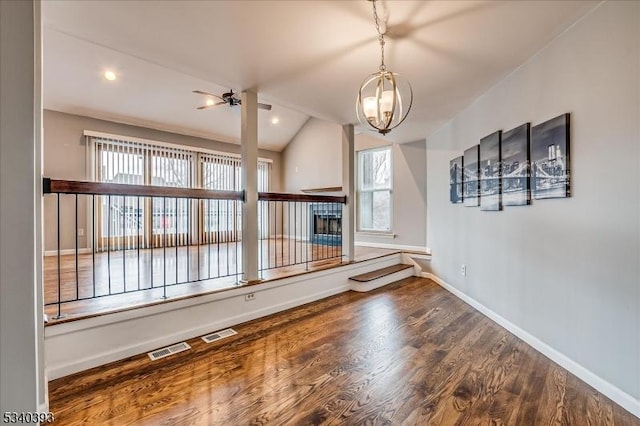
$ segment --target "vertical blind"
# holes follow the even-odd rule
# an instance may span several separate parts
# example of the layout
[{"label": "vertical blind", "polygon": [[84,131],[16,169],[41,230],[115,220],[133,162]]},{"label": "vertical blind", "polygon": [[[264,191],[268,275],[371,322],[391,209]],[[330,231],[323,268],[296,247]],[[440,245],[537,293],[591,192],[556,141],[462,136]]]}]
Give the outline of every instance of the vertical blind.
[{"label": "vertical blind", "polygon": [[[87,136],[88,144],[94,147],[95,180],[99,182],[240,191],[241,187],[241,159],[235,156],[218,153],[201,152],[194,149],[160,146],[145,142],[137,142],[91,136]],[[145,246],[156,245],[161,233],[165,238],[162,244],[186,244],[189,215],[193,214],[190,200],[154,198],[142,201],[137,197],[113,197],[100,197],[96,206],[100,210],[98,214],[98,249],[105,249],[108,243],[113,250],[134,248],[139,244]],[[204,222],[203,233],[215,233],[227,241],[239,239],[241,227],[241,209],[238,203],[221,201],[207,201],[202,204]],[[269,190],[271,162],[258,159],[258,191],[265,192]],[[210,241],[210,236],[204,235],[199,238]]]}]

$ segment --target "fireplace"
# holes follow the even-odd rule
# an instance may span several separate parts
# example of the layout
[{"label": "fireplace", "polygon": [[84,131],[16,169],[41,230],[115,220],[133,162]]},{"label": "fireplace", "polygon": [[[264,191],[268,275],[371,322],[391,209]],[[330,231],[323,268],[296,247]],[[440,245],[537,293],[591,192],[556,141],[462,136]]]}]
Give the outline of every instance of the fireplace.
[{"label": "fireplace", "polygon": [[319,244],[337,246],[341,245],[342,227],[341,221],[342,209],[342,205],[332,204],[319,204],[311,204],[309,210],[309,218],[311,241],[314,244]]}]

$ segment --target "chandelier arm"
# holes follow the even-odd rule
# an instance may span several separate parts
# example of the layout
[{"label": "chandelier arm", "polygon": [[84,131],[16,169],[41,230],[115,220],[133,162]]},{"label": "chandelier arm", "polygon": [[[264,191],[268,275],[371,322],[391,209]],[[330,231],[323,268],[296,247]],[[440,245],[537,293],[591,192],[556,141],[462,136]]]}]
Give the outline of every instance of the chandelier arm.
[{"label": "chandelier arm", "polygon": [[396,109],[396,105],[398,94],[398,90],[396,81],[393,72],[388,73],[391,84],[392,93],[393,93],[391,110],[387,119],[385,123],[385,129],[389,129],[394,117]]},{"label": "chandelier arm", "polygon": [[402,118],[401,118],[397,124],[395,124],[392,128],[388,129],[391,130],[399,126],[407,117],[412,107],[413,99],[413,91],[411,85],[409,84],[408,86],[410,98],[409,99],[409,104],[406,112]]}]

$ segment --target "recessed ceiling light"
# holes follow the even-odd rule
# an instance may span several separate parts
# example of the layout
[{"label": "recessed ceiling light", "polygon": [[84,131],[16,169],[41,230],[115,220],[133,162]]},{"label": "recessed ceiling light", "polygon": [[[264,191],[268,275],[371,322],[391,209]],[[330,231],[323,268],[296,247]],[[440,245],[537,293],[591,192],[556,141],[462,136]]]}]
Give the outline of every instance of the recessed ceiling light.
[{"label": "recessed ceiling light", "polygon": [[207,106],[211,106],[215,103],[213,99],[209,98],[206,99],[206,104]]},{"label": "recessed ceiling light", "polygon": [[104,77],[106,80],[113,81],[117,79],[117,76],[114,71],[108,70],[104,72]]},{"label": "recessed ceiling light", "polygon": [[274,116],[273,118],[272,116],[271,123],[274,124],[278,124],[279,122],[279,118]]}]

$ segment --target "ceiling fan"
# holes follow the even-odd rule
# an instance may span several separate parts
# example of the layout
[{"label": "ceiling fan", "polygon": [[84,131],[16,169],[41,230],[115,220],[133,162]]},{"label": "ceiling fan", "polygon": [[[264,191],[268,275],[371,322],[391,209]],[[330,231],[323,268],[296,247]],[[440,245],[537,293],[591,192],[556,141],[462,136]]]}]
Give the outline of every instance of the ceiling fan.
[{"label": "ceiling fan", "polygon": [[[194,90],[193,93],[203,95],[209,97],[206,105],[201,106],[196,108],[199,110],[207,109],[212,107],[221,105],[226,104],[232,107],[237,105],[241,105],[241,99],[237,98],[232,90],[219,96],[214,94],[199,90]],[[258,103],[257,106],[259,109],[270,110],[272,109],[272,105],[262,103]],[[212,98],[220,99],[216,103]]]}]

